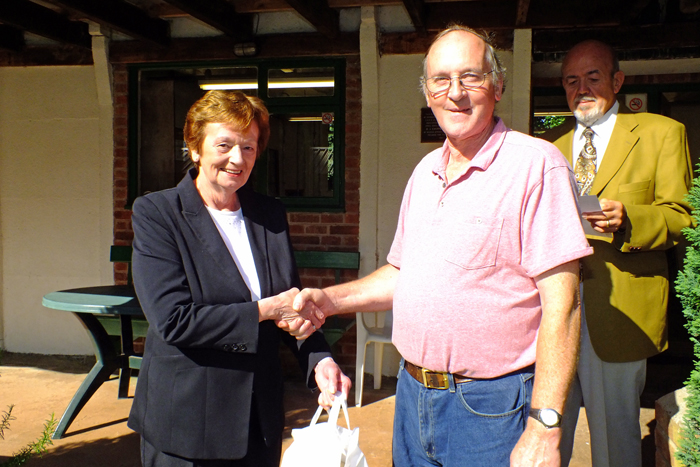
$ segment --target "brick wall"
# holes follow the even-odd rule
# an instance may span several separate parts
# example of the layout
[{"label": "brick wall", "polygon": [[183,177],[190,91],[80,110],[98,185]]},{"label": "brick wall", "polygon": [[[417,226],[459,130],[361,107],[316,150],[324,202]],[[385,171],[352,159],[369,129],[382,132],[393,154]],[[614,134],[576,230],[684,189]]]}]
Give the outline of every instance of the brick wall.
[{"label": "brick wall", "polygon": [[[361,114],[361,86],[360,63],[358,56],[347,57],[346,68],[345,168],[345,213],[329,213],[293,212],[288,214],[292,244],[296,250],[346,251],[359,251],[359,202],[360,168]],[[334,346],[333,351],[335,359],[347,374],[354,374],[356,347],[356,330],[353,326]],[[301,269],[300,274],[303,287],[325,287],[335,284],[335,275],[334,270]],[[357,271],[346,270],[341,273],[341,282],[357,279]]]},{"label": "brick wall", "polygon": [[[345,153],[345,212],[320,212],[316,213],[302,212],[289,212],[288,217],[293,246],[297,250],[357,251],[359,247],[359,211],[361,112],[361,81],[359,56],[348,56],[346,67],[346,104]],[[125,65],[115,65],[113,69],[115,98],[114,115],[114,244],[130,245],[133,238],[131,223],[131,211],[126,209],[128,180],[128,73]],[[353,373],[355,362],[355,328],[353,327],[335,345],[333,350],[337,361],[349,375]],[[335,283],[334,270],[301,269],[302,286],[309,287],[324,287]],[[127,264],[115,264],[114,280],[119,285],[127,282]],[[357,271],[343,271],[341,280],[346,281],[357,278]]]},{"label": "brick wall", "polygon": [[[130,245],[133,238],[133,233],[131,225],[131,211],[125,208],[127,203],[128,189],[128,75],[125,65],[117,65],[113,67],[114,89],[114,119],[113,123],[114,145],[113,192],[114,226],[114,245]],[[117,262],[114,266],[114,278],[116,284],[126,284],[128,265]]]}]

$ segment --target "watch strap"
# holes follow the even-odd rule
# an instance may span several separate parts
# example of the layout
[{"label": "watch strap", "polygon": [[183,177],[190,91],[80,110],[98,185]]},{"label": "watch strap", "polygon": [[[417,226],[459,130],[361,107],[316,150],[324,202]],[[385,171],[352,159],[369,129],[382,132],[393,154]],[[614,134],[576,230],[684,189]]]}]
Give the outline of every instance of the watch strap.
[{"label": "watch strap", "polygon": [[[539,421],[544,426],[549,429],[554,428],[561,427],[561,423],[562,417],[556,410],[548,408],[543,409],[531,408],[529,412],[529,416]],[[557,419],[554,424],[550,424],[546,423],[542,418],[541,414],[544,410],[555,414]]]}]

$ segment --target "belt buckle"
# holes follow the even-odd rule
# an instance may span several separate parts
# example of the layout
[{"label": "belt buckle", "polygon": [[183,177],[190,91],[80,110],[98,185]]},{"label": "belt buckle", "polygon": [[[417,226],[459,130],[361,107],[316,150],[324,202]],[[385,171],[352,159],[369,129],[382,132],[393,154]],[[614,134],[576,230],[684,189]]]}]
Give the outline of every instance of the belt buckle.
[{"label": "belt buckle", "polygon": [[[421,368],[422,377],[424,386],[429,389],[438,389],[445,390],[449,388],[449,381],[446,373],[440,372],[433,372],[424,368]],[[443,380],[442,384],[437,383],[437,378],[433,377],[439,375],[443,375]]]}]

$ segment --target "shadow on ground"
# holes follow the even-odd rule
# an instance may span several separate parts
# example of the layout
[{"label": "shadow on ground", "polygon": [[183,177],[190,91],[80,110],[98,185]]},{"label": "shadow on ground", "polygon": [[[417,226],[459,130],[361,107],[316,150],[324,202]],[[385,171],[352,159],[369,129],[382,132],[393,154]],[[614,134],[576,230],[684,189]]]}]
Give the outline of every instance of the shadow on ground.
[{"label": "shadow on ground", "polygon": [[40,457],[34,457],[24,465],[28,467],[101,467],[108,465],[112,467],[140,467],[139,450],[140,437],[135,433],[112,439],[98,439],[94,441],[63,445],[52,449],[50,453]]}]

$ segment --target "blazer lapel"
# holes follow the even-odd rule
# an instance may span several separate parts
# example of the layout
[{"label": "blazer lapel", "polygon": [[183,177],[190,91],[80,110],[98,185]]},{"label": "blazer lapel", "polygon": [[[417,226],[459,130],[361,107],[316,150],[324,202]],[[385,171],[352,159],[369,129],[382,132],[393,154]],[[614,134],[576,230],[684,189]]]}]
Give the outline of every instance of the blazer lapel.
[{"label": "blazer lapel", "polygon": [[573,149],[573,138],[574,130],[573,128],[564,135],[559,138],[553,143],[562,153],[568,161],[573,168],[575,162],[572,155]]},{"label": "blazer lapel", "polygon": [[[196,170],[192,169],[177,186],[183,209],[183,217],[190,226],[192,232],[204,246],[207,251],[221,269],[231,276],[232,280],[236,283],[244,284],[244,281],[230,253],[219,232],[194,185],[194,180],[196,176]],[[244,286],[248,301],[252,299],[248,289]]]},{"label": "blazer lapel", "polygon": [[259,218],[264,214],[259,212],[260,209],[248,187],[244,186],[238,192],[250,244],[260,285],[262,297],[266,297],[272,295],[270,274],[268,258],[267,235],[267,231],[263,222]]},{"label": "blazer lapel", "polygon": [[616,123],[601,164],[591,187],[590,194],[599,195],[610,181],[613,176],[617,173],[624,162],[639,139],[632,131],[638,126],[637,121],[633,114],[618,113]]}]

